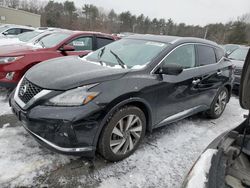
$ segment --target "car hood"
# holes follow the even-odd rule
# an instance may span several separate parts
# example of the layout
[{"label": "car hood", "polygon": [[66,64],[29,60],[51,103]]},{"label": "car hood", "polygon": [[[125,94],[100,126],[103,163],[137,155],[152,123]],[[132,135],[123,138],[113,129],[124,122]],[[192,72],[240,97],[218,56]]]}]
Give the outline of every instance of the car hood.
[{"label": "car hood", "polygon": [[121,78],[124,75],[129,71],[129,69],[113,68],[97,64],[81,59],[77,56],[70,56],[66,57],[62,57],[46,61],[36,65],[32,68],[26,73],[25,77],[34,84],[39,86],[45,89],[54,90],[67,90],[81,86],[94,83],[98,83],[102,82]]},{"label": "car hood", "polygon": [[236,67],[237,68],[241,68],[242,70],[244,63],[244,61],[235,60],[231,60],[231,61]]},{"label": "car hood", "polygon": [[0,56],[12,56],[23,55],[31,51],[33,51],[37,50],[41,48],[40,46],[33,45],[26,43],[28,44],[23,43],[19,43],[21,44],[4,45],[1,45],[0,48]]}]

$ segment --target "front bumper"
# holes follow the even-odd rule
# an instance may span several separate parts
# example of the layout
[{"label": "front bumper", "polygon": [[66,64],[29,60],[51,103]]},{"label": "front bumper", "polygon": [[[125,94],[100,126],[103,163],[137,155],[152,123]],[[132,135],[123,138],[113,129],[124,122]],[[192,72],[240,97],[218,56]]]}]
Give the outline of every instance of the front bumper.
[{"label": "front bumper", "polygon": [[89,158],[94,157],[96,148],[94,142],[99,129],[99,123],[98,119],[101,118],[101,112],[100,107],[93,103],[94,104],[89,105],[89,108],[79,107],[63,107],[41,106],[36,106],[31,109],[26,111],[22,110],[14,100],[12,96],[10,99],[10,104],[14,113],[22,123],[24,128],[42,145],[53,151],[64,154],[83,156]]}]

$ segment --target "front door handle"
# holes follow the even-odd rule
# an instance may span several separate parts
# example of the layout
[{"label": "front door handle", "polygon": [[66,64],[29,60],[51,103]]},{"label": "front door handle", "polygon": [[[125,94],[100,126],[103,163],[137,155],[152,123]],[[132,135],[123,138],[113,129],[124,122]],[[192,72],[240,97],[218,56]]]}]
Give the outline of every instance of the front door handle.
[{"label": "front door handle", "polygon": [[194,79],[192,82],[192,84],[196,85],[200,83],[201,81],[201,79]]},{"label": "front door handle", "polygon": [[220,70],[218,70],[217,73],[217,75],[222,75],[222,71]]}]

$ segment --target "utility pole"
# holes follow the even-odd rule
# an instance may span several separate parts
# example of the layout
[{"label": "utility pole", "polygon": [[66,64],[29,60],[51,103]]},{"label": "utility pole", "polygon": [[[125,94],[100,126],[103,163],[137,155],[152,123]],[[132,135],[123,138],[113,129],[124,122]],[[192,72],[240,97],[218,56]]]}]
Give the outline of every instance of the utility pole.
[{"label": "utility pole", "polygon": [[207,38],[208,28],[208,26],[206,26],[206,28],[204,38],[205,40]]}]

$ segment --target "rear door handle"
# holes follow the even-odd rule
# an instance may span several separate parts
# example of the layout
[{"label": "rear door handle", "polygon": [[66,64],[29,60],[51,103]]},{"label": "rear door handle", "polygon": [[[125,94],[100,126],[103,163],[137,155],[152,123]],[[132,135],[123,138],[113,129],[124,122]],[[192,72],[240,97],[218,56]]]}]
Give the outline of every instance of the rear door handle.
[{"label": "rear door handle", "polygon": [[222,75],[222,71],[220,70],[218,70],[217,73],[217,75]]},{"label": "rear door handle", "polygon": [[192,82],[192,84],[196,85],[200,83],[201,81],[201,79],[194,79]]}]

